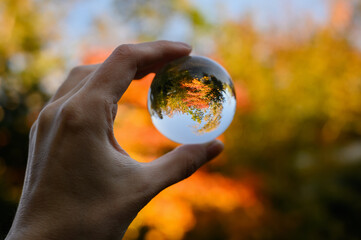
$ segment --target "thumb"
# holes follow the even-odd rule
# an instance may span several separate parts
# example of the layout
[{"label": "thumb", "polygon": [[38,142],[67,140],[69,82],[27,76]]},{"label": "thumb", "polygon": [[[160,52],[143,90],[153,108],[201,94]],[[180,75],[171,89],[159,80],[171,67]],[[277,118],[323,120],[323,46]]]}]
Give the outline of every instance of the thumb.
[{"label": "thumb", "polygon": [[208,143],[202,144],[183,145],[178,147],[172,151],[164,155],[156,160],[152,162],[148,163],[147,170],[148,179],[152,182],[152,184],[155,188],[156,193],[160,192],[167,187],[176,183],[190,176],[198,169],[204,164],[220,154],[224,147],[223,143],[218,140],[214,140]]}]

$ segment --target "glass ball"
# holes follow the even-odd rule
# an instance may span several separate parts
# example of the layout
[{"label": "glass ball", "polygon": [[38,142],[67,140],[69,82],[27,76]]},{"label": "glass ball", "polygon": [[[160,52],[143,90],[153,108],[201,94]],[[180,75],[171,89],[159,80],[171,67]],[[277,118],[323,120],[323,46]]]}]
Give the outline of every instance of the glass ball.
[{"label": "glass ball", "polygon": [[202,143],[211,141],[223,133],[228,127],[232,121],[235,113],[236,105],[235,91],[233,83],[229,75],[223,67],[209,58],[197,56],[186,56],[170,62],[163,67],[161,71],[157,73],[151,85],[148,96],[148,109],[154,126],[165,136],[171,140],[178,143],[187,144]]}]

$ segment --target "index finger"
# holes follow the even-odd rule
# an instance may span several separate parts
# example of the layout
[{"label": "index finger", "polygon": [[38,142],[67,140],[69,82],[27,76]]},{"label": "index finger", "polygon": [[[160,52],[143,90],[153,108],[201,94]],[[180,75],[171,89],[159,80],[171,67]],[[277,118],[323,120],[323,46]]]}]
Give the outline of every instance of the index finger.
[{"label": "index finger", "polygon": [[151,71],[153,66],[157,69],[161,65],[171,60],[188,55],[191,51],[191,47],[185,43],[166,41],[156,41],[146,43],[121,45],[115,49],[112,53],[98,69],[95,73],[93,78],[87,84],[90,90],[98,91],[102,96],[106,96],[110,98],[115,102],[118,102],[121,97],[138,72],[144,74],[145,69]]}]

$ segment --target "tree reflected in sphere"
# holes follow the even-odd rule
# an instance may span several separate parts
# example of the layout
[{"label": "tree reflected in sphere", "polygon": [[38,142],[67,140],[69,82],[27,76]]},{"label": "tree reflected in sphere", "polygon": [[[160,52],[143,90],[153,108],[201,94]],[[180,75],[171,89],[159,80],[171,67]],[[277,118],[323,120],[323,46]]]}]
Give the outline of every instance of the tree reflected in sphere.
[{"label": "tree reflected in sphere", "polygon": [[232,121],[235,112],[236,104],[235,93],[233,83],[229,75],[224,68],[214,61],[208,58],[197,56],[188,56],[173,61],[167,64],[155,77],[150,88],[148,98],[148,107],[154,126],[164,135],[171,140],[182,144],[201,143],[207,142],[217,137],[225,131]]}]

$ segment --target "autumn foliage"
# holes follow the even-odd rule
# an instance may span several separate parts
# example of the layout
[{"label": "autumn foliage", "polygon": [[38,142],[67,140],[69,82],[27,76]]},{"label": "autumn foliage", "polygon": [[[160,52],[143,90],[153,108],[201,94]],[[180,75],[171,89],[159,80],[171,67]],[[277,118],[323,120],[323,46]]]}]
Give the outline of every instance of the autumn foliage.
[{"label": "autumn foliage", "polygon": [[[251,16],[233,20],[210,22],[187,1],[169,1],[165,2],[151,1],[137,6],[125,1],[115,1],[114,8],[120,4],[119,11],[130,12],[125,22],[140,32],[138,41],[153,40],[162,35],[151,35],[172,17],[179,14],[188,20],[194,34],[194,42],[201,41],[200,47],[211,41],[213,51],[211,57],[221,63],[230,74],[234,82],[237,95],[237,111],[231,126],[221,137],[225,144],[224,153],[186,180],[163,191],[144,208],[135,219],[126,233],[125,239],[165,239],[169,240],[194,239],[360,239],[361,133],[361,58],[359,31],[361,15],[361,5],[356,1],[336,0],[325,2],[327,14],[325,21],[317,24],[305,15],[293,22],[289,18],[291,28],[281,31],[260,29]],[[46,1],[19,0],[13,1],[7,0],[0,4],[0,21],[3,26],[0,30],[0,234],[5,235],[9,229],[21,191],[27,154],[28,130],[49,96],[44,89],[52,79],[51,70],[63,65],[67,61],[43,49],[53,40],[47,31],[55,26],[55,21],[38,14],[41,8],[34,3]],[[144,162],[151,161],[177,146],[158,132],[153,126],[147,106],[148,93],[155,74],[150,74],[141,80],[133,81],[119,103],[114,128],[115,138],[134,160]],[[195,120],[200,121],[207,116],[200,114],[207,109],[219,110],[219,106],[209,104],[209,100],[221,97],[212,93],[212,85],[204,84],[212,75],[193,77],[179,85],[174,100],[160,98],[157,114],[174,114],[188,111],[190,106]],[[86,47],[77,50],[83,53],[82,64],[101,63],[113,49],[104,47],[90,48],[88,42]],[[104,34],[104,23],[100,21],[99,36],[114,36],[114,25],[110,35]],[[150,32],[142,29],[153,24],[157,27]],[[66,76],[61,68],[61,79]],[[214,121],[210,129],[218,123]],[[160,14],[166,8],[166,14]]]}]

